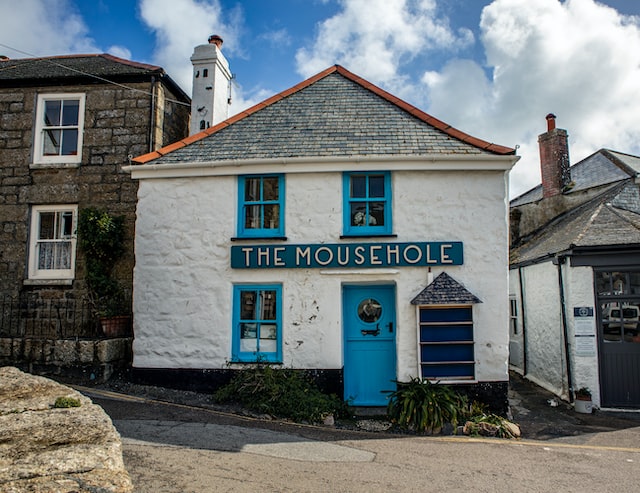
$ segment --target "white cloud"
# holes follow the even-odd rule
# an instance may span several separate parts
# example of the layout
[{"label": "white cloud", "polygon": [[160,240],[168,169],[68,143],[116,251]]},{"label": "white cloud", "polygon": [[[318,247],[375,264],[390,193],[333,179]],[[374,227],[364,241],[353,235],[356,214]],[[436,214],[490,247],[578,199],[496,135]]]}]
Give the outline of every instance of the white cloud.
[{"label": "white cloud", "polygon": [[107,49],[106,52],[117,57],[128,60],[132,60],[132,55],[131,51],[127,48],[123,46],[117,45],[113,45]]},{"label": "white cloud", "polygon": [[67,0],[22,0],[9,10],[6,6],[4,14],[0,15],[0,43],[15,48],[16,52],[2,48],[3,54],[12,58],[22,58],[34,55],[38,56],[74,53],[93,53],[100,52],[93,39],[89,36],[87,27],[71,1]]},{"label": "white cloud", "polygon": [[513,195],[518,195],[539,182],[537,135],[546,131],[545,115],[551,111],[557,115],[557,125],[568,130],[572,164],[603,146],[624,152],[640,153],[640,100],[637,96],[640,85],[640,34],[638,18],[623,17],[614,10],[590,0],[567,0],[564,4],[554,0],[496,0],[483,10],[480,27],[488,64],[493,73],[489,80],[476,62],[453,60],[438,73],[427,72],[422,80],[428,86],[430,105],[428,111],[471,134],[509,146],[521,145],[519,152],[523,157],[512,173],[511,183]]},{"label": "white cloud", "polygon": [[443,49],[455,49],[466,46],[473,42],[473,34],[468,29],[457,33],[452,31],[446,18],[436,17],[436,0],[339,0],[341,10],[336,15],[321,22],[312,47],[299,49],[296,55],[298,71],[303,77],[307,77],[337,63],[375,83],[382,84],[397,95],[408,94],[412,89],[406,87],[409,81],[402,73],[400,66],[428,50]]},{"label": "white cloud", "polygon": [[195,46],[206,43],[209,35],[218,34],[224,39],[224,54],[240,54],[238,38],[242,15],[240,9],[232,10],[224,15],[218,0],[140,0],[140,13],[143,21],[156,35],[154,62],[164,68],[171,76],[188,94],[192,90],[192,69],[190,58]]}]

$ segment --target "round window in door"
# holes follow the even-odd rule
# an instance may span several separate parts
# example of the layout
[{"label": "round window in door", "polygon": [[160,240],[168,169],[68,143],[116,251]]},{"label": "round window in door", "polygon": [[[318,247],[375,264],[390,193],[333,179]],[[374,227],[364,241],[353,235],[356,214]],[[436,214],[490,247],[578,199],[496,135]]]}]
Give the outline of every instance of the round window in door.
[{"label": "round window in door", "polygon": [[381,317],[382,311],[382,306],[380,302],[374,298],[367,298],[362,300],[358,306],[357,311],[358,316],[363,322],[368,323],[374,323],[378,321]]}]

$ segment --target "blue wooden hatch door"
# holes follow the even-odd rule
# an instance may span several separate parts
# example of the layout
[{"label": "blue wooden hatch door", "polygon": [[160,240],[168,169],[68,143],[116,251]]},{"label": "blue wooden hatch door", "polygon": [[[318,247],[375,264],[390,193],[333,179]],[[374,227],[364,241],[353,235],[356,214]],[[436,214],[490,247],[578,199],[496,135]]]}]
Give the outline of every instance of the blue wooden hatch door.
[{"label": "blue wooden hatch door", "polygon": [[344,398],[357,406],[386,406],[388,399],[388,392],[395,390],[396,368],[396,330],[395,285],[358,286],[346,285],[343,289],[344,376]]}]

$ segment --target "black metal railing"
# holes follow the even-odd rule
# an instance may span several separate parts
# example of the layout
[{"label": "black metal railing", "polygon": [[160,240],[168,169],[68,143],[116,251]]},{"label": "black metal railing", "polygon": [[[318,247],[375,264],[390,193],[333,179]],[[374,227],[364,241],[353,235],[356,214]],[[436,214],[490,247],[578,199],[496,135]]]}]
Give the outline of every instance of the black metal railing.
[{"label": "black metal railing", "polygon": [[94,313],[90,301],[86,299],[49,299],[38,296],[24,295],[17,298],[6,296],[0,299],[0,337],[33,338],[63,339],[78,338],[97,338],[104,337],[98,317]]}]

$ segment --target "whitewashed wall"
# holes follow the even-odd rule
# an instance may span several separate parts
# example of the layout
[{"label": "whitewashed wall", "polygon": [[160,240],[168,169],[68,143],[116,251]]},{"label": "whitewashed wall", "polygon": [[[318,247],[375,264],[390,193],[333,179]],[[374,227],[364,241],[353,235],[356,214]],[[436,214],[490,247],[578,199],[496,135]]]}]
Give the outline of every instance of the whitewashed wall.
[{"label": "whitewashed wall", "polygon": [[518,314],[516,322],[517,328],[516,334],[510,329],[509,356],[509,361],[510,367],[519,373],[524,375],[525,369],[525,352],[524,331],[523,326],[524,322],[522,309],[523,305],[521,296],[520,285],[520,273],[518,269],[513,269],[509,271],[509,297],[515,299],[517,304]]},{"label": "whitewashed wall", "polygon": [[599,308],[595,304],[595,298],[593,272],[592,267],[571,267],[566,264],[562,266],[565,283],[565,291],[567,308],[570,349],[572,357],[572,368],[574,389],[588,387],[592,392],[592,400],[595,406],[600,406],[599,378],[599,364],[597,336],[594,337],[594,352],[590,355],[577,355],[575,349],[575,320],[573,313],[573,307],[594,307],[594,335],[598,332],[596,326],[596,315]]},{"label": "whitewashed wall", "polygon": [[[566,367],[566,352],[564,346],[561,308],[557,266],[550,261],[522,268],[525,297],[525,309],[522,313],[526,316],[527,360],[526,377],[564,399],[569,399],[569,385]],[[591,267],[572,267],[567,263],[563,263],[562,271],[567,322],[567,332],[573,384],[574,389],[585,386],[591,389],[593,402],[595,406],[600,406],[599,377],[599,366],[597,336],[594,337],[594,353],[589,355],[576,355],[574,307],[594,307],[593,331],[597,335],[595,295],[593,287],[593,271]],[[510,275],[510,293],[515,296],[521,304],[518,281],[518,270],[511,270]],[[511,351],[520,351],[523,347],[522,330],[519,335],[510,339]]]},{"label": "whitewashed wall", "polygon": [[524,278],[525,306],[523,311],[526,318],[527,358],[527,377],[543,387],[564,398],[568,398],[568,389],[566,383],[566,369],[562,322],[557,266],[550,261],[529,266],[522,269],[522,274]]},{"label": "whitewashed wall", "polygon": [[[234,282],[283,283],[283,354],[285,367],[339,369],[342,365],[341,288],[343,283],[395,283],[397,287],[397,324],[398,378],[404,379],[417,374],[417,336],[415,308],[409,301],[427,285],[427,268],[335,270],[297,269],[233,270],[229,267],[231,239],[236,235],[237,183],[235,177],[207,177],[140,180],[136,230],[136,264],[134,274],[134,311],[135,315],[134,366],[140,368],[225,368],[230,358],[232,289]],[[483,381],[503,381],[507,380],[508,350],[507,200],[505,171],[392,171],[394,241],[462,241],[464,245],[464,265],[445,268],[447,273],[484,301],[474,307],[477,378]],[[342,172],[322,173],[295,173],[286,175],[286,235],[290,243],[339,243],[342,230]],[[443,268],[435,267],[432,274],[437,275]]]}]

